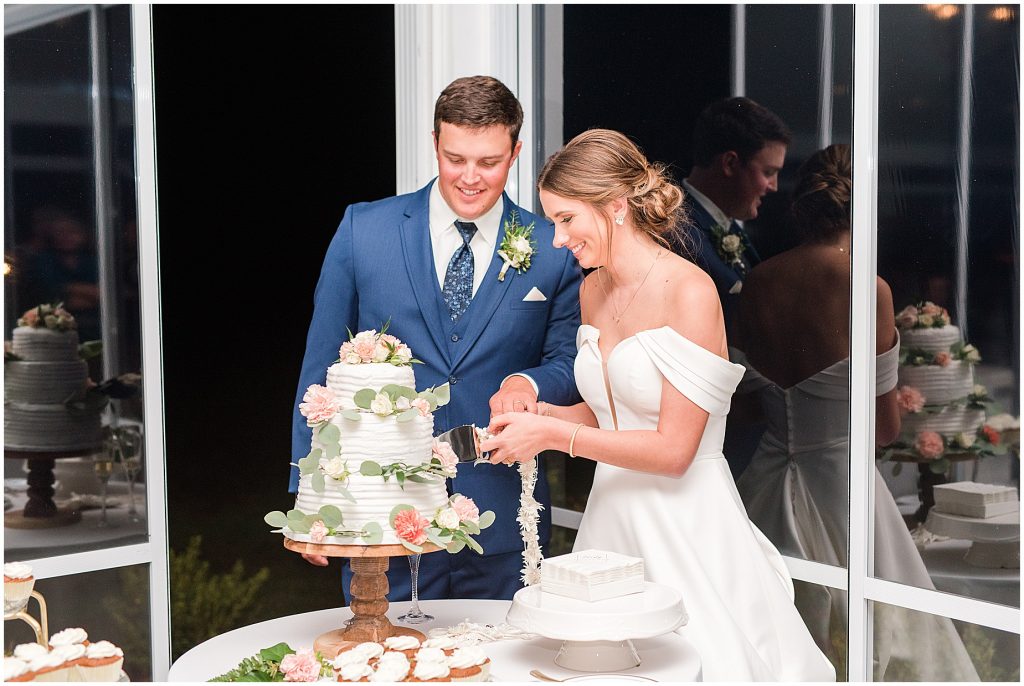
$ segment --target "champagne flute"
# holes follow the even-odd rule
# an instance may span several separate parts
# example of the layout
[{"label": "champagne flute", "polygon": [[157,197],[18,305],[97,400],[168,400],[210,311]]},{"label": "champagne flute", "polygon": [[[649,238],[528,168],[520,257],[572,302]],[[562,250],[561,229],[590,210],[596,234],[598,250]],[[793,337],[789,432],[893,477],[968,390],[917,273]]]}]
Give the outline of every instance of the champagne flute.
[{"label": "champagne flute", "polygon": [[411,605],[408,611],[404,614],[398,617],[398,620],[411,624],[416,624],[435,619],[432,615],[427,614],[422,611],[418,604],[418,576],[421,554],[417,553],[408,557],[411,575]]},{"label": "champagne flute", "polygon": [[102,511],[101,518],[97,526],[101,528],[111,526],[107,517],[107,485],[113,470],[114,461],[109,455],[98,455],[94,461],[94,470],[101,483],[101,505]]},{"label": "champagne flute", "polygon": [[141,521],[136,505],[133,492],[134,485],[136,478],[142,467],[141,460],[138,456],[132,456],[124,459],[122,464],[128,480],[129,509],[128,513],[132,522],[136,522]]}]

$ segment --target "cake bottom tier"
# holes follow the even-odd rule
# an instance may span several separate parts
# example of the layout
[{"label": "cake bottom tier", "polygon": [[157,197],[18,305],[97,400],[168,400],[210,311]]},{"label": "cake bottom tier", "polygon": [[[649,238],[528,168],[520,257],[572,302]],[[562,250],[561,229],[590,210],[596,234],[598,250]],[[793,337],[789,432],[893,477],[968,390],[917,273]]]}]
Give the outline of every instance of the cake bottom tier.
[{"label": "cake bottom tier", "polygon": [[63,405],[5,403],[4,422],[4,444],[6,449],[33,451],[50,451],[73,450],[96,447],[100,444],[102,437],[99,411],[72,411]]},{"label": "cake bottom tier", "polygon": [[[400,542],[389,522],[391,511],[398,505],[408,505],[414,508],[426,519],[433,519],[436,510],[447,503],[448,497],[445,481],[439,478],[429,483],[405,482],[403,489],[394,478],[385,483],[381,477],[368,477],[357,474],[348,477],[346,488],[357,502],[351,502],[339,493],[339,482],[327,478],[324,493],[318,493],[313,490],[309,474],[300,478],[295,508],[307,514],[315,514],[323,505],[334,505],[342,512],[343,522],[340,528],[359,532],[368,522],[377,522],[383,530],[382,544],[396,544]],[[322,542],[328,544],[351,544],[359,542],[351,538],[327,537]],[[309,535],[286,531],[286,536],[294,540],[311,542]]]}]

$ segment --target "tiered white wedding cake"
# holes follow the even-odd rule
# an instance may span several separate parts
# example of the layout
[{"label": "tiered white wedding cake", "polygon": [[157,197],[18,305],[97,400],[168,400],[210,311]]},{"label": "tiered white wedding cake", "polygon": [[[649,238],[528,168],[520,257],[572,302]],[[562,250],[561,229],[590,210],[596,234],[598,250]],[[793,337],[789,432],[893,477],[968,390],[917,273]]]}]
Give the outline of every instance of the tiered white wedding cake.
[{"label": "tiered white wedding cake", "polygon": [[973,366],[981,359],[978,349],[962,340],[960,329],[951,323],[948,311],[930,302],[905,307],[896,317],[901,339],[898,397],[903,416],[902,429],[906,443],[911,444],[924,458],[938,458],[948,449],[967,450],[975,448],[979,441],[986,444],[991,437],[982,430],[985,419],[985,405],[989,401],[985,388],[975,384]]},{"label": "tiered white wedding cake", "polygon": [[4,380],[4,428],[6,448],[29,451],[60,451],[97,447],[101,440],[100,407],[94,404],[74,402],[83,398],[88,384],[87,363],[79,357],[79,342],[74,318],[59,305],[41,305],[26,312],[18,321],[10,348],[5,357]]},{"label": "tiered white wedding cake", "polygon": [[374,330],[360,332],[340,347],[340,359],[327,370],[327,386],[313,385],[308,388],[299,409],[313,431],[311,452],[299,462],[300,480],[294,510],[271,512],[264,519],[292,540],[329,544],[401,544],[418,551],[427,540],[454,553],[464,546],[483,552],[471,536],[493,523],[493,512],[480,513],[472,500],[458,494],[448,497],[444,480],[455,477],[458,459],[448,443],[433,440],[433,410],[449,401],[448,385],[416,392],[412,353],[407,346],[385,330],[379,333]]}]

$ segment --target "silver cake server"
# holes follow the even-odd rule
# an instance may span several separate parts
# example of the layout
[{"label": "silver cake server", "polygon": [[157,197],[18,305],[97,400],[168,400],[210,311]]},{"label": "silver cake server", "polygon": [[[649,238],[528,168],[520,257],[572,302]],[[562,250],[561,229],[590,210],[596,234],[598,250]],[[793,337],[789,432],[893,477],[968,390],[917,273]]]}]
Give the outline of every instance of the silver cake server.
[{"label": "silver cake server", "polygon": [[478,428],[471,424],[456,427],[437,436],[437,440],[448,442],[457,456],[460,462],[473,462],[484,459],[484,455],[480,449],[480,440],[478,436]]}]

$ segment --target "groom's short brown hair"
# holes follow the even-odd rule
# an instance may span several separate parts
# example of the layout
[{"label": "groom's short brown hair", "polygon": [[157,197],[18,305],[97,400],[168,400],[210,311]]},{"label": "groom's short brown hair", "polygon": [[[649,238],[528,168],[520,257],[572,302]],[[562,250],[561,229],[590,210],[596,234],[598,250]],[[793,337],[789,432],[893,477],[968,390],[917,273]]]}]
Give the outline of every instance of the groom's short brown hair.
[{"label": "groom's short brown hair", "polygon": [[434,129],[435,139],[440,133],[441,122],[468,128],[482,128],[497,125],[508,127],[513,146],[517,141],[523,121],[523,111],[521,105],[515,96],[501,81],[489,76],[473,76],[456,79],[442,91],[435,104],[434,117]]}]

